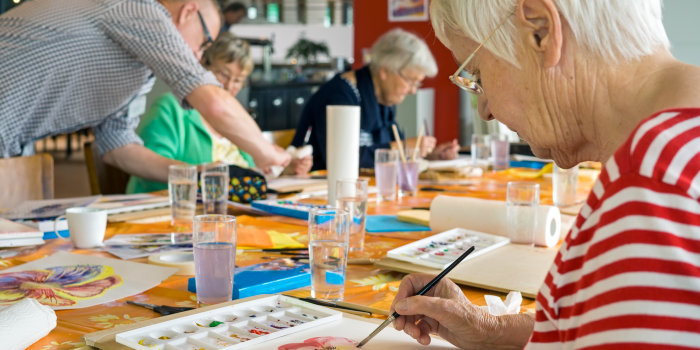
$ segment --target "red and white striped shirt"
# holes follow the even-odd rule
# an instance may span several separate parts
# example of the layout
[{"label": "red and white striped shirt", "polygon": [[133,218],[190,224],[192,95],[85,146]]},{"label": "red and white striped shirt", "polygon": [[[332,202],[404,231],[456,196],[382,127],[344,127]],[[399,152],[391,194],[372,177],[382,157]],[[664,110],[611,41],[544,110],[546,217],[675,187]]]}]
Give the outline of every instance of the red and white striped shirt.
[{"label": "red and white striped shirt", "polygon": [[628,139],[606,163],[571,231],[563,244],[538,294],[535,327],[527,349],[597,349],[700,348],[700,194],[700,109],[675,109],[661,112],[643,121]]}]

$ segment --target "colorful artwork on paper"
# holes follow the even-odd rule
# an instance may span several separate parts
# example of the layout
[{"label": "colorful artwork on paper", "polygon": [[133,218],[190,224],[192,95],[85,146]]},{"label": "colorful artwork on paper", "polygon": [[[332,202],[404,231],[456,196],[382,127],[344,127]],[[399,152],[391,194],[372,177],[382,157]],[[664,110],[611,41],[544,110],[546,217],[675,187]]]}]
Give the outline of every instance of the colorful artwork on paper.
[{"label": "colorful artwork on paper", "polygon": [[0,271],[0,305],[10,304],[25,298],[33,298],[44,304],[57,310],[82,308],[101,304],[137,294],[156,286],[176,271],[176,269],[87,255],[73,254],[66,252],[59,252],[47,257]]},{"label": "colorful artwork on paper", "polygon": [[33,298],[45,305],[52,306],[73,306],[80,300],[98,297],[104,294],[108,289],[117,287],[123,283],[122,278],[114,273],[114,269],[110,266],[100,265],[71,265],[51,267],[46,269],[4,273],[0,273],[0,305],[11,304],[24,298]]},{"label": "colorful artwork on paper", "polygon": [[400,21],[424,21],[428,19],[428,0],[388,0],[389,14],[389,21],[393,22]]},{"label": "colorful artwork on paper", "polygon": [[302,343],[295,343],[283,345],[277,348],[279,350],[339,350],[358,349],[357,346],[358,342],[347,338],[339,337],[315,337],[313,338],[307,339]]}]

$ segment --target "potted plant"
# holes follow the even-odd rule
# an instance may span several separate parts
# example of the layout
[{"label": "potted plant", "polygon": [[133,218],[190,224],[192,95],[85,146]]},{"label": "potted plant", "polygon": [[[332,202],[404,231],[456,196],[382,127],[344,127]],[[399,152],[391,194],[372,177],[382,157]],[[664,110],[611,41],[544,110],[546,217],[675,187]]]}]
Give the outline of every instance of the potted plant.
[{"label": "potted plant", "polygon": [[328,46],[323,42],[317,42],[301,37],[297,42],[288,49],[286,58],[296,58],[298,63],[302,63],[309,64],[317,63],[319,55],[329,56]]}]

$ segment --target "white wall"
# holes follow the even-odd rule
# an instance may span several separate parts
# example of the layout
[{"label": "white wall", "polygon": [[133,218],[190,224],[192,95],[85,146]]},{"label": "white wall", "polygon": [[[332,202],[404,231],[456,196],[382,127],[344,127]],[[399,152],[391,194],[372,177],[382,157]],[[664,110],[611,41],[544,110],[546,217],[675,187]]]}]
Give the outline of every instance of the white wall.
[{"label": "white wall", "polygon": [[[329,49],[330,57],[345,57],[349,58],[353,57],[354,38],[352,26],[336,26],[326,27],[322,25],[273,24],[262,25],[254,24],[240,24],[232,27],[231,30],[234,34],[241,37],[264,38],[270,38],[274,35],[272,63],[289,63],[285,58],[288,48],[294,44],[303,34],[309,40],[325,42]],[[254,61],[259,64],[262,60],[262,49],[259,47],[253,47],[251,51]]]},{"label": "white wall", "polygon": [[675,57],[684,62],[696,65],[700,65],[700,21],[698,21],[698,14],[700,14],[700,1],[694,0],[664,0],[663,21],[671,43],[671,51]]}]

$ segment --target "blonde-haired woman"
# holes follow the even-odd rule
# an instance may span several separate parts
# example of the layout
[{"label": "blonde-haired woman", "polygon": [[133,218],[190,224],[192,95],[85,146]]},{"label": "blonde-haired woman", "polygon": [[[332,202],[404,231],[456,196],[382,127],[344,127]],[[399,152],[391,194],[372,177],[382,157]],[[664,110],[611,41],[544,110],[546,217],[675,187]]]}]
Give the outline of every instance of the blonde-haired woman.
[{"label": "blonde-haired woman", "polygon": [[[182,161],[191,164],[201,164],[213,162],[221,162],[248,168],[255,167],[252,157],[215,131],[195,109],[184,109],[172,94],[168,93],[157,99],[142,119],[137,131],[143,140],[146,147],[165,157]],[[249,53],[249,45],[243,40],[226,31],[220,34],[211,46],[202,54],[201,64],[214,74],[225,90],[234,96],[240,91],[253,68],[253,62]],[[167,183],[152,181],[132,176],[127,187],[127,193],[151,192],[167,188]],[[306,174],[311,168],[311,156],[301,159],[292,160],[285,170],[286,173]]]}]

